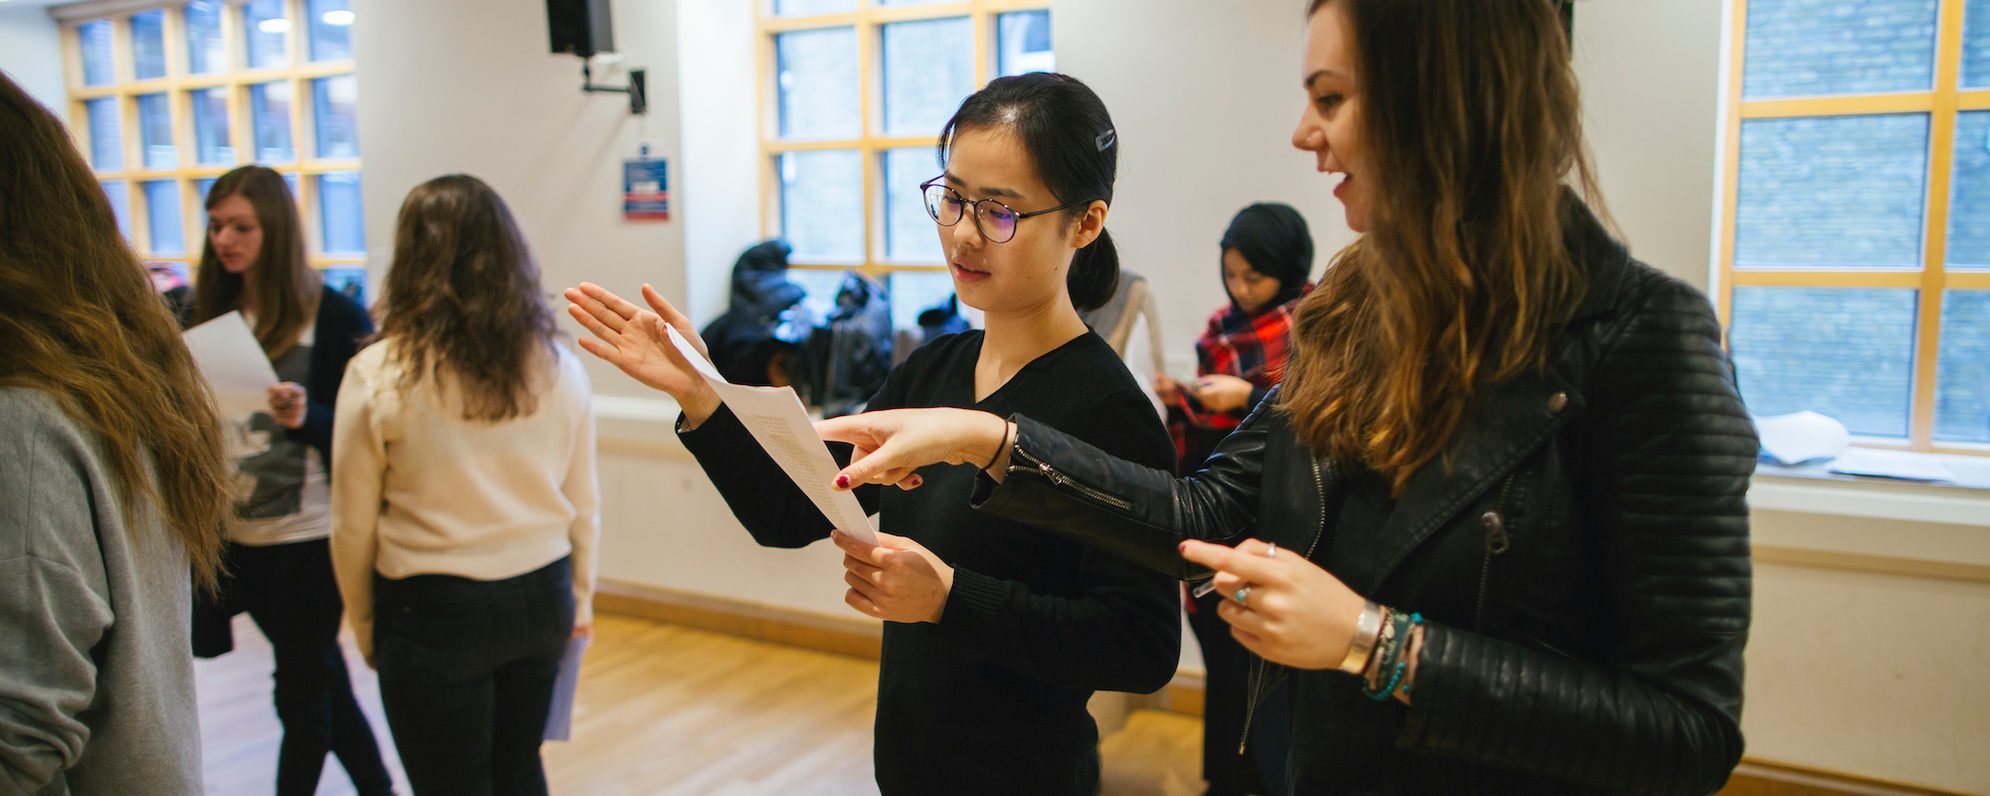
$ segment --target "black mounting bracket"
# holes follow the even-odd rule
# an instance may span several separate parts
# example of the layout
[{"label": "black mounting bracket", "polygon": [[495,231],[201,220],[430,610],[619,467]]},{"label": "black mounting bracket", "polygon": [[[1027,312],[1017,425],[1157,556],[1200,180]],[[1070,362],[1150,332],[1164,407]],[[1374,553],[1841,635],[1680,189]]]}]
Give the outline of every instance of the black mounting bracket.
[{"label": "black mounting bracket", "polygon": [[646,96],[646,69],[636,68],[628,70],[628,86],[622,87],[595,85],[592,81],[591,64],[583,59],[583,91],[591,93],[623,93],[629,95],[629,110],[632,115],[645,115],[647,107]]}]

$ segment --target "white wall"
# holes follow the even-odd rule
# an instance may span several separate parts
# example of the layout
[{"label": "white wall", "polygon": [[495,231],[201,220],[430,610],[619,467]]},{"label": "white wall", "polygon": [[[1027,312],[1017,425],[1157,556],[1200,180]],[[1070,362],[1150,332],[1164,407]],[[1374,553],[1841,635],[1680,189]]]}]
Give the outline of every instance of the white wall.
[{"label": "white wall", "polygon": [[679,0],[677,33],[682,75],[680,96],[683,162],[681,173],[687,278],[684,295],[686,313],[703,324],[725,311],[729,296],[729,275],[734,258],[760,237],[759,140],[760,122],[753,108],[756,76],[753,3],[736,0]]},{"label": "white wall", "polygon": [[1592,0],[1575,6],[1574,55],[1584,103],[1586,127],[1606,203],[1630,245],[1633,255],[1698,287],[1707,289],[1714,203],[1722,63],[1723,0],[1669,0],[1663,3]]},{"label": "white wall", "polygon": [[1256,0],[1055,0],[1052,19],[1057,68],[1083,80],[1101,96],[1113,117],[1122,149],[1114,204],[1108,222],[1124,266],[1148,277],[1156,287],[1170,371],[1193,373],[1193,343],[1211,312],[1225,302],[1220,276],[1219,240],[1235,212],[1256,201],[1281,201],[1295,206],[1309,222],[1316,243],[1315,278],[1323,271],[1331,255],[1353,240],[1328,177],[1315,173],[1313,157],[1288,143],[1305,101],[1300,82],[1303,3]]},{"label": "white wall", "polygon": [[[355,46],[370,276],[376,287],[391,257],[395,215],[406,192],[426,179],[452,172],[470,173],[490,183],[508,201],[537,257],[549,293],[587,279],[631,295],[644,280],[673,295],[683,292],[684,222],[625,222],[621,215],[621,164],[642,143],[679,166],[675,0],[635,0],[613,4],[616,39],[623,66],[648,68],[650,111],[646,117],[631,117],[623,94],[583,94],[578,58],[550,53],[542,0],[355,0]],[[589,362],[596,389],[602,393],[641,394],[642,388],[611,368]],[[596,68],[597,83],[623,84],[619,72]]]},{"label": "white wall", "polygon": [[67,120],[65,83],[58,27],[41,3],[0,3],[0,71],[4,71],[30,94]]}]

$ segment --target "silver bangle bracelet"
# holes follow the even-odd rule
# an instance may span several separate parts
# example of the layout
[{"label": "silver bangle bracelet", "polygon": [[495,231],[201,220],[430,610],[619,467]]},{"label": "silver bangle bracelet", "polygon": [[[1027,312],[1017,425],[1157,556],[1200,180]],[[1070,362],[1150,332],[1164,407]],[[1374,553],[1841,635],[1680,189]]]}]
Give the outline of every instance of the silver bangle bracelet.
[{"label": "silver bangle bracelet", "polygon": [[1381,606],[1371,601],[1366,601],[1358,618],[1356,628],[1346,655],[1337,668],[1341,671],[1359,677],[1365,670],[1379,638],[1383,619]]}]

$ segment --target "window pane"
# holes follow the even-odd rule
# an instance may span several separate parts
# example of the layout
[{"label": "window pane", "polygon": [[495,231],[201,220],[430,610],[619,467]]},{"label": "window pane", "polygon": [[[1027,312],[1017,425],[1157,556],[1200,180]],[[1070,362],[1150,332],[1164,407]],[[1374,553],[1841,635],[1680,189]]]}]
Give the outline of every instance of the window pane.
[{"label": "window pane", "polygon": [[248,68],[254,69],[282,67],[288,65],[287,39],[291,24],[284,14],[284,0],[250,0],[243,8],[243,28],[246,44],[246,61]]},{"label": "window pane", "polygon": [[1742,93],[1746,99],[1797,96],[1927,90],[1932,86],[1937,0],[1749,0]]},{"label": "window pane", "polygon": [[1951,290],[1944,293],[1941,332],[1938,355],[1934,438],[1938,440],[1990,443],[1990,291],[1967,291]]},{"label": "window pane", "polygon": [[207,195],[216,181],[216,178],[200,178],[195,181],[196,193],[196,200],[204,211]]},{"label": "window pane", "polygon": [[1917,268],[1920,262],[1928,141],[1928,116],[1921,114],[1749,120],[1742,123],[1735,251],[1736,266],[1857,267]]},{"label": "window pane", "polygon": [[110,20],[91,20],[80,25],[78,29],[85,86],[108,85],[115,82],[113,33]]},{"label": "window pane", "polygon": [[879,5],[884,6],[909,6],[927,4],[932,4],[938,2],[943,2],[946,0],[880,0]]},{"label": "window pane", "polygon": [[1990,0],[1970,0],[1965,8],[1963,52],[1962,56],[1961,85],[1965,88],[1990,88]]},{"label": "window pane", "polygon": [[230,139],[229,119],[226,89],[214,88],[193,90],[189,95],[196,145],[196,161],[202,165],[231,165],[235,163],[235,155]]},{"label": "window pane", "polygon": [[180,255],[186,253],[179,189],[177,181],[147,181],[141,185],[145,194],[150,242],[149,253],[155,255]]},{"label": "window pane", "polygon": [[166,73],[166,63],[164,43],[164,12],[161,8],[135,14],[130,17],[130,25],[134,78],[139,81],[164,77]]},{"label": "window pane", "polygon": [[102,182],[104,190],[116,217],[119,230],[129,241],[131,235],[130,200],[127,182],[119,180]]},{"label": "window pane", "polygon": [[777,58],[777,87],[779,95],[779,135],[785,138],[848,138],[860,135],[856,44],[855,31],[849,27],[779,34],[776,38]]},{"label": "window pane", "polygon": [[1946,261],[1948,268],[1990,269],[1990,110],[1958,114],[1957,119]]},{"label": "window pane", "polygon": [[351,45],[351,27],[355,19],[348,0],[309,0],[307,5],[310,33],[310,58],[314,61],[346,60],[352,58]]},{"label": "window pane", "polygon": [[897,271],[888,276],[888,285],[894,329],[918,331],[918,315],[944,302],[955,293],[951,275],[946,271]]},{"label": "window pane", "polygon": [[1773,416],[1807,409],[1837,418],[1858,436],[1903,437],[1907,434],[1915,331],[1915,290],[1903,289],[1736,287],[1730,341],[1741,392],[1751,414]]},{"label": "window pane", "polygon": [[776,16],[804,16],[847,12],[855,10],[857,0],[774,0],[774,12]]},{"label": "window pane", "polygon": [[1051,18],[1048,10],[1000,14],[998,28],[998,72],[1002,77],[1032,72],[1055,72],[1055,61],[1051,37]]},{"label": "window pane", "polygon": [[883,27],[883,118],[887,136],[934,136],[974,87],[974,59],[973,23],[967,17],[888,24]]},{"label": "window pane", "polygon": [[361,183],[359,172],[334,172],[317,176],[317,194],[324,245],[322,250],[327,254],[363,254],[365,250],[361,196]]},{"label": "window pane", "polygon": [[172,169],[178,165],[177,151],[172,140],[172,123],[167,94],[152,94],[137,97],[138,121],[140,127],[143,165],[146,169]]},{"label": "window pane", "polygon": [[251,123],[255,142],[255,160],[264,163],[283,163],[295,160],[295,150],[292,142],[290,110],[293,92],[291,83],[286,81],[249,85]]},{"label": "window pane", "polygon": [[122,140],[120,130],[118,100],[113,97],[85,101],[92,165],[97,171],[118,171],[123,169],[122,150]]},{"label": "window pane", "polygon": [[356,107],[357,83],[353,74],[313,80],[312,85],[317,157],[325,158],[350,158],[359,156],[359,144],[357,138]]},{"label": "window pane", "polygon": [[806,296],[801,304],[806,313],[805,318],[812,324],[821,324],[835,307],[835,299],[845,272],[840,269],[791,268],[787,274],[788,280],[803,288]]},{"label": "window pane", "polygon": [[188,55],[188,71],[197,74],[223,72],[229,67],[226,48],[222,36],[222,3],[218,0],[194,0],[185,6],[184,17],[186,28]]},{"label": "window pane", "polygon": [[886,257],[893,260],[939,264],[946,262],[937,225],[925,210],[918,184],[941,174],[933,147],[910,147],[887,150],[884,155],[883,184],[886,218]]},{"label": "window pane", "polygon": [[830,258],[860,261],[863,257],[865,215],[862,199],[862,158],[856,151],[785,152],[777,158],[781,189],[781,211],[783,235],[793,248],[794,258]]}]

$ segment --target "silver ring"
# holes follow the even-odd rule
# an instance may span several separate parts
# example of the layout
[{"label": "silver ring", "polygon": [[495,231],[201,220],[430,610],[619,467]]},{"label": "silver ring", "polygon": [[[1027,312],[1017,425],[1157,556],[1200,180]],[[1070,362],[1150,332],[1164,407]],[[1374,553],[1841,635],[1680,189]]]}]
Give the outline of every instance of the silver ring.
[{"label": "silver ring", "polygon": [[1278,545],[1274,542],[1269,544],[1268,548],[1264,555],[1268,558],[1275,558],[1278,551]]},{"label": "silver ring", "polygon": [[1247,600],[1252,586],[1247,585],[1240,588],[1232,595],[1233,599],[1237,604],[1247,607]]}]

